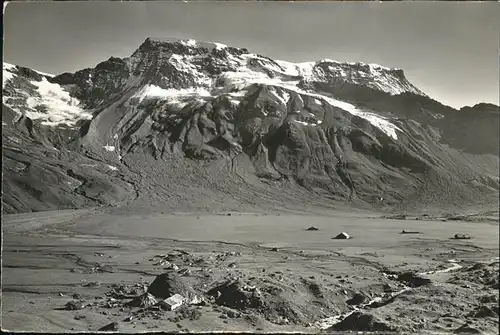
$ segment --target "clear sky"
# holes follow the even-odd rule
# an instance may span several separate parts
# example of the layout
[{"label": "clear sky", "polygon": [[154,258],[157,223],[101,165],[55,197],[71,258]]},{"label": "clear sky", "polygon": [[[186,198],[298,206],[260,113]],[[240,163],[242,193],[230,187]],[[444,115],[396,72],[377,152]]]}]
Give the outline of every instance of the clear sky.
[{"label": "clear sky", "polygon": [[404,69],[409,80],[435,99],[455,107],[483,102],[499,103],[499,55],[500,7],[498,3],[430,2],[294,2],[127,2],[109,1],[103,2],[86,1],[82,2],[33,2],[11,3],[7,6],[4,18],[4,61],[55,74],[73,71],[92,66],[112,56],[127,57],[148,37],[174,37],[213,41],[246,48],[253,52],[288,61],[310,61],[329,58],[341,61],[360,61]]}]

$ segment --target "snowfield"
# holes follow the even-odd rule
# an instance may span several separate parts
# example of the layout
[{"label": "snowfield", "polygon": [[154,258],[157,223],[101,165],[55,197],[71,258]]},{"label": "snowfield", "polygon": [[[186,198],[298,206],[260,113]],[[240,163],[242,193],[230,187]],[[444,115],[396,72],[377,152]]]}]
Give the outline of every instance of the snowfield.
[{"label": "snowfield", "polygon": [[210,96],[210,92],[203,88],[198,88],[176,89],[164,89],[158,86],[154,85],[147,85],[137,94],[134,97],[138,98],[141,103],[144,99],[153,98],[158,98],[168,100],[176,99],[179,96]]},{"label": "snowfield", "polygon": [[3,73],[2,84],[2,88],[4,88],[7,82],[13,78],[14,78],[15,74],[11,72],[14,71],[16,68],[16,66],[8,63],[3,62]]},{"label": "snowfield", "polygon": [[[70,126],[74,126],[77,121],[82,120],[87,120],[92,118],[92,114],[81,108],[79,100],[70,96],[69,92],[65,91],[60,85],[48,82],[46,77],[52,77],[53,75],[38,71],[34,71],[44,76],[41,81],[29,81],[35,87],[39,96],[31,94],[25,90],[19,88],[16,92],[16,96],[26,98],[26,104],[21,106],[9,102],[9,95],[3,95],[2,99],[4,104],[10,107],[20,115],[24,114],[33,120],[41,120],[42,125],[51,126],[57,126],[61,125]],[[17,66],[3,62],[3,90],[7,82],[16,78],[17,74],[15,73]]]},{"label": "snowfield", "polygon": [[115,150],[115,146],[111,146],[107,145],[102,147],[107,151],[112,152],[116,151]]},{"label": "snowfield", "polygon": [[[27,116],[34,120],[42,120],[44,125],[55,126],[63,124],[70,126],[74,125],[78,121],[84,119],[88,120],[92,118],[92,114],[85,111],[80,107],[80,101],[70,96],[69,92],[65,91],[60,85],[51,83],[44,78],[41,82],[31,81],[31,84],[36,86],[41,97],[28,97],[27,104],[32,110],[25,111]],[[38,108],[42,108],[41,111],[37,111]]]}]

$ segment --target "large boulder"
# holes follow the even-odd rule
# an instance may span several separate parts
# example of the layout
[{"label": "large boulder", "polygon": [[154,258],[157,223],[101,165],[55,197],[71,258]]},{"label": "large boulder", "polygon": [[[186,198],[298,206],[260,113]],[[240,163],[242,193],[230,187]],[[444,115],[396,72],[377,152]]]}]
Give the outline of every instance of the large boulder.
[{"label": "large boulder", "polygon": [[213,288],[207,292],[207,294],[214,297],[217,304],[236,309],[257,308],[261,307],[264,305],[261,293],[259,289],[253,286],[246,285],[240,281],[228,281]]}]

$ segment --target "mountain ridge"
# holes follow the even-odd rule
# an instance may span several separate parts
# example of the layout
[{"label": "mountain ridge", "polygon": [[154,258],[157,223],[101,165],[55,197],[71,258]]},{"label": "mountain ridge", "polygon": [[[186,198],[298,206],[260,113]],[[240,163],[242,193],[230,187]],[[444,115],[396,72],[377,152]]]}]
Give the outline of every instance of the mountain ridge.
[{"label": "mountain ridge", "polygon": [[[407,80],[402,70],[361,63],[340,63],[330,60],[293,64],[250,53],[245,49],[194,40],[160,41],[147,38],[127,59],[112,57],[94,67],[54,76],[4,63],[2,128],[4,135],[3,157],[9,161],[4,178],[7,187],[2,204],[10,212],[86,206],[90,204],[113,205],[140,203],[144,206],[181,206],[181,202],[213,203],[192,190],[197,190],[229,203],[278,208],[299,203],[303,197],[329,208],[339,201],[388,210],[431,205],[433,201],[448,205],[461,206],[465,203],[492,202],[498,185],[498,105],[481,104],[457,110],[431,99]],[[31,183],[36,173],[52,177],[44,183]],[[258,195],[269,194],[266,204]],[[239,200],[229,201],[225,193]],[[99,167],[93,172],[84,166]]]}]

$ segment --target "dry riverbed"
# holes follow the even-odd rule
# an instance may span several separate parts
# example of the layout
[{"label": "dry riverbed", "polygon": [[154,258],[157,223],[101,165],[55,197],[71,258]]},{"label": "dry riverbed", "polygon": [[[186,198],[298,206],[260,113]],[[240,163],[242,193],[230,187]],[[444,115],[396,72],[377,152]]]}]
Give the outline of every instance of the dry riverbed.
[{"label": "dry riverbed", "polygon": [[[496,335],[498,326],[498,222],[440,221],[381,219],[372,213],[338,212],[323,216],[282,214],[223,213],[219,215],[175,214],[143,214],[97,210],[79,210],[3,216],[3,259],[2,326],[5,330],[54,332],[112,330],[123,332],[154,331],[299,331],[303,332],[363,330],[406,332],[476,332]],[[173,311],[165,310],[162,299],[173,294],[181,294],[185,299],[184,304]],[[353,238],[344,240],[331,239],[344,230]],[[450,239],[455,233],[471,235],[469,240]],[[419,234],[401,234],[403,230]],[[313,225],[319,230],[306,230]]]}]

